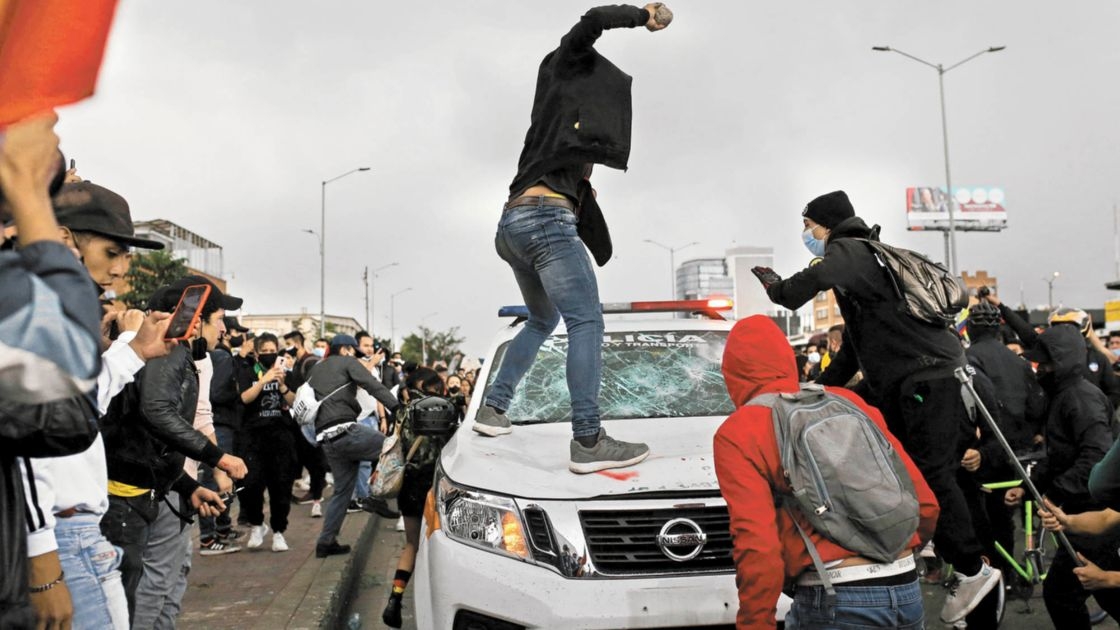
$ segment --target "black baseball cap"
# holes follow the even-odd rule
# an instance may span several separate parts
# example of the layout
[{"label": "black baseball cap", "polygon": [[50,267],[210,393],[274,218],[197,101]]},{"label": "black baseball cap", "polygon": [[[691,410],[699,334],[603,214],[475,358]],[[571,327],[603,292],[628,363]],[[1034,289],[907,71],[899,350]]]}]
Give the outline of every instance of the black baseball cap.
[{"label": "black baseball cap", "polygon": [[153,295],[153,300],[159,295],[158,302],[152,310],[157,310],[165,312],[173,312],[187,287],[198,285],[208,285],[212,288],[206,303],[225,310],[239,310],[244,302],[241,298],[225,294],[210,280],[200,275],[190,275],[176,281],[167,287],[157,290]]},{"label": "black baseball cap", "polygon": [[236,316],[226,316],[223,318],[226,329],[231,332],[245,333],[250,331],[250,329],[241,325]]},{"label": "black baseball cap", "polygon": [[117,193],[90,182],[76,182],[63,185],[52,199],[56,219],[60,226],[76,231],[90,232],[110,239],[125,245],[155,250],[164,250],[164,244],[160,242],[136,237],[133,223],[127,201]]}]

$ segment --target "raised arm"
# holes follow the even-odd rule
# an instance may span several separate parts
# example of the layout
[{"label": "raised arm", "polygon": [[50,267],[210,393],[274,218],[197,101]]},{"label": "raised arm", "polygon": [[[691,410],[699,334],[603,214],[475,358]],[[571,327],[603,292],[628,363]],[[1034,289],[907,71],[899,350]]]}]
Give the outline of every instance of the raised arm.
[{"label": "raised arm", "polygon": [[651,13],[652,5],[642,8],[626,5],[609,5],[589,9],[580,20],[561,40],[559,52],[563,56],[576,57],[588,52],[600,36],[604,30],[618,28],[633,28],[645,25],[655,24]]}]

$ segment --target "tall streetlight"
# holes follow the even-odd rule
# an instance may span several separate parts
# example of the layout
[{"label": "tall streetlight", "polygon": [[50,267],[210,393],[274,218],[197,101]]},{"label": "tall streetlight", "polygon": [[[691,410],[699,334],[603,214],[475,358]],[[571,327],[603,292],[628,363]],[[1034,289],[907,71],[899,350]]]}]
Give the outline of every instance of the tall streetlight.
[{"label": "tall streetlight", "polygon": [[1054,311],[1053,288],[1053,284],[1060,276],[1060,272],[1054,271],[1051,275],[1043,278],[1043,279],[1048,285],[1048,311]]},{"label": "tall streetlight", "polygon": [[694,241],[680,246],[672,247],[650,239],[644,239],[643,242],[655,245],[669,252],[670,272],[671,289],[670,296],[671,300],[676,299],[675,264],[675,253],[685,248],[699,244],[699,242]]},{"label": "tall streetlight", "polygon": [[326,186],[330,183],[357,172],[362,172],[369,171],[370,167],[359,167],[332,178],[321,181],[321,226],[319,234],[320,240],[321,275],[320,326],[319,337],[324,339],[325,335],[325,198]]},{"label": "tall streetlight", "polygon": [[398,266],[399,262],[394,262],[374,269],[371,276],[367,278],[367,297],[366,301],[367,311],[367,331],[369,326],[370,313],[372,310],[374,322],[376,320],[375,301],[375,282],[378,272],[393,267]]},{"label": "tall streetlight", "polygon": [[[316,237],[319,247],[321,271],[321,281],[324,276],[324,245],[321,233],[312,229],[303,229],[302,232],[310,234]],[[324,317],[322,311],[323,305],[321,301],[320,326],[319,339],[325,338],[323,325]],[[321,294],[321,299],[322,301],[322,292]]]},{"label": "tall streetlight", "polygon": [[395,298],[399,295],[406,293],[413,289],[410,287],[392,294],[390,299],[391,303],[390,323],[391,329],[390,345],[392,346],[392,350],[396,351],[395,340]]},{"label": "tall streetlight", "polygon": [[956,224],[953,209],[954,199],[951,186],[950,164],[944,86],[943,78],[946,73],[983,54],[1003,51],[1007,46],[993,46],[980,51],[952,65],[945,67],[941,64],[932,63],[900,50],[887,46],[874,46],[871,50],[881,52],[894,52],[932,68],[938,72],[943,136],[943,145],[946,181],[947,207],[949,214],[949,229],[946,235],[946,260],[954,276],[958,274],[956,239],[955,238]]}]

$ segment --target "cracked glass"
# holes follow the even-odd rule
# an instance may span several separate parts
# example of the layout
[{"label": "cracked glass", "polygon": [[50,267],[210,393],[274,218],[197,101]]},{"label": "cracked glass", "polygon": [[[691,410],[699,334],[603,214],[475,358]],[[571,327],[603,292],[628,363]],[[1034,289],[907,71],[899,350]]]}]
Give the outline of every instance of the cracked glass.
[{"label": "cracked glass", "polygon": [[[728,331],[667,331],[614,332],[604,334],[602,384],[599,399],[601,418],[605,420],[664,417],[728,416],[735,410],[727,392],[720,368]],[[566,378],[567,335],[553,335],[543,343],[534,364],[517,388],[506,417],[514,424],[570,422],[571,410]],[[490,371],[486,388],[489,392],[510,343],[505,343],[495,354],[495,369]]]}]

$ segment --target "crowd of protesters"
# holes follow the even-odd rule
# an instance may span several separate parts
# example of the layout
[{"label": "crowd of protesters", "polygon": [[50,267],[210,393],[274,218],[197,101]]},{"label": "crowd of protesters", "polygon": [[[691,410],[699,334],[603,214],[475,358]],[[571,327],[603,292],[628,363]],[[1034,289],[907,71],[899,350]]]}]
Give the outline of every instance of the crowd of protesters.
[{"label": "crowd of protesters", "polygon": [[[0,239],[0,412],[4,448],[0,450],[0,528],[5,541],[0,556],[5,578],[0,594],[0,628],[174,628],[179,614],[193,555],[220,556],[268,544],[273,553],[288,551],[287,531],[293,503],[311,503],[309,517],[324,517],[315,550],[318,558],[350,551],[337,537],[347,511],[366,510],[392,519],[400,516],[383,498],[371,497],[367,481],[386,433],[397,431],[395,413],[411,396],[447,395],[463,403],[476,374],[406,363],[364,332],[308,342],[298,330],[280,336],[243,327],[232,313],[244,304],[203,276],[186,276],[152,292],[143,310],[122,308],[114,300],[134,249],[161,249],[163,244],[137,237],[124,196],[62,170],[52,114],[9,126],[0,149],[0,207],[5,228]],[[412,551],[410,570],[435,447],[429,444],[420,469],[410,469],[406,491],[399,501]],[[186,293],[202,285],[210,290],[184,336],[166,340],[171,318]],[[301,430],[290,411],[296,392],[307,381],[323,400],[314,428]],[[359,388],[378,401],[366,411],[356,398]],[[197,550],[191,540],[195,519],[200,530]],[[326,500],[324,492],[332,481],[336,490]]]}]

